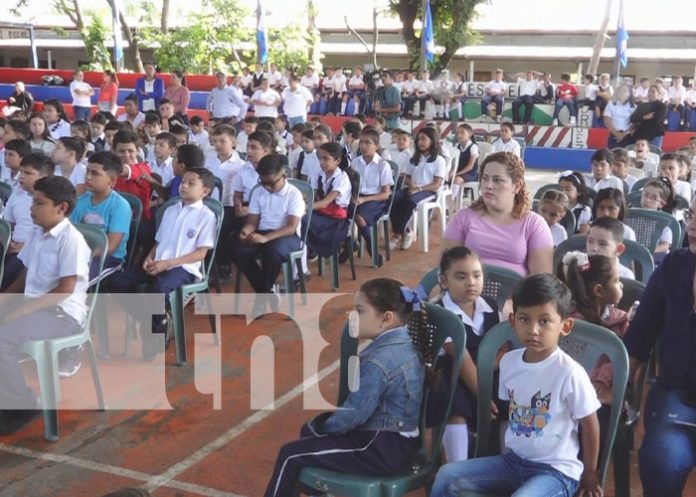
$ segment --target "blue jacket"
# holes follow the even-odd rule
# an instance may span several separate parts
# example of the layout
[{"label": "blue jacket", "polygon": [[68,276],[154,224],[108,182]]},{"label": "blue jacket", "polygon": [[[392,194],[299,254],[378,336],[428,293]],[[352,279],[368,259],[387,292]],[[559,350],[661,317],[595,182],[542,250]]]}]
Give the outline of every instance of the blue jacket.
[{"label": "blue jacket", "polygon": [[143,101],[155,98],[155,110],[158,110],[159,102],[164,93],[164,81],[159,77],[155,76],[153,91],[147,98],[143,94],[145,91],[145,79],[144,77],[137,79],[135,87],[135,91],[138,101],[138,110],[143,112]]},{"label": "blue jacket", "polygon": [[403,432],[416,430],[419,422],[425,374],[425,370],[406,328],[401,327],[378,336],[360,355],[360,382],[358,390],[349,394],[344,404],[321,425],[315,427],[317,432],[324,434],[336,434],[358,429],[363,430]]}]

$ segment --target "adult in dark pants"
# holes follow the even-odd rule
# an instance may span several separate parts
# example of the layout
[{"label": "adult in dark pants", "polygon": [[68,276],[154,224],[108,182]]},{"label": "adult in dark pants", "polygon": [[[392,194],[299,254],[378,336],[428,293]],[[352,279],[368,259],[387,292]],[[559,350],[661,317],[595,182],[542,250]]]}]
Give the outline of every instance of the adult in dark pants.
[{"label": "adult in dark pants", "polygon": [[696,370],[693,366],[696,356],[696,269],[696,203],[683,215],[687,225],[688,248],[676,250],[668,254],[651,277],[641,299],[641,303],[624,339],[630,358],[630,381],[638,377],[637,373],[646,363],[655,345],[659,340],[659,369],[657,381],[651,386],[644,409],[645,434],[639,453],[639,471],[645,497],[678,497],[682,495],[689,474],[696,464]]},{"label": "adult in dark pants", "polygon": [[638,106],[630,117],[630,120],[633,126],[632,138],[633,142],[642,139],[648,140],[651,145],[661,147],[662,142],[665,132],[664,122],[667,112],[666,104],[660,100],[658,87],[652,84],[648,91],[648,102],[642,103]]},{"label": "adult in dark pants", "polygon": [[393,74],[389,71],[382,72],[382,80],[383,86],[376,90],[373,101],[373,107],[376,113],[384,118],[386,122],[386,127],[388,131],[399,127],[399,115],[401,107],[401,96],[399,91],[393,84]]}]

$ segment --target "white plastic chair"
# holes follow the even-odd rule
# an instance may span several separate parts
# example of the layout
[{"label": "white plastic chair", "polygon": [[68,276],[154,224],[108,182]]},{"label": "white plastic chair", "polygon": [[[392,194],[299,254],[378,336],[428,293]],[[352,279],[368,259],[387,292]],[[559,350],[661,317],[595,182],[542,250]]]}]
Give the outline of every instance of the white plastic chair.
[{"label": "white plastic chair", "polygon": [[[429,252],[429,221],[433,210],[438,210],[442,234],[443,238],[447,222],[447,215],[448,207],[452,205],[452,191],[444,180],[442,185],[434,197],[430,197],[418,203],[415,210],[415,224],[412,220],[412,231],[417,239],[420,233],[420,241],[421,251],[425,252]],[[451,177],[458,161],[458,150],[457,154],[453,154],[453,158],[448,165],[449,166],[446,173],[446,179]]]}]

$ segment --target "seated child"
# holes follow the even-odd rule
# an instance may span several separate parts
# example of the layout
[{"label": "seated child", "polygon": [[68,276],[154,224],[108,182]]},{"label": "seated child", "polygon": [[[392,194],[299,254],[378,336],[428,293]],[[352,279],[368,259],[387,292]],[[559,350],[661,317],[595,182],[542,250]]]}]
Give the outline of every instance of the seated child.
[{"label": "seated child", "polygon": [[623,223],[616,219],[608,217],[604,217],[594,220],[588,232],[586,243],[586,252],[590,255],[602,255],[606,257],[615,258],[617,262],[620,277],[624,278],[635,279],[635,276],[632,270],[620,263],[619,258],[625,249],[624,240],[624,227]]},{"label": "seated child", "polygon": [[349,161],[360,155],[359,146],[359,140],[362,129],[360,122],[350,121],[344,121],[342,128],[342,133],[341,144],[346,148],[349,157]]},{"label": "seated child", "polygon": [[[203,203],[203,199],[209,195],[213,187],[213,175],[205,168],[193,168],[184,174],[180,188],[181,201],[167,208],[157,229],[154,246],[146,256],[142,266],[133,265],[124,271],[114,274],[108,281],[109,291],[116,293],[133,293],[141,283],[147,283],[146,292],[164,294],[167,306],[169,293],[183,285],[192,283],[202,278],[202,264],[209,250],[214,247],[217,228],[215,214]],[[167,317],[160,315],[152,315],[152,333],[147,333],[143,327],[150,317],[136,316],[141,325],[143,360],[152,360],[160,353],[164,352],[169,337],[165,337],[168,328]]]},{"label": "seated child", "polygon": [[29,141],[22,139],[14,139],[7,142],[4,149],[5,155],[5,166],[2,170],[0,180],[10,185],[14,191],[19,185],[20,167],[22,159],[32,153],[32,149]]},{"label": "seated child", "polygon": [[[483,268],[477,254],[465,247],[459,246],[447,250],[443,253],[440,263],[440,288],[446,292],[437,303],[460,317],[464,324],[466,332],[466,347],[449,419],[442,440],[447,462],[454,462],[467,459],[469,445],[468,426],[473,426],[476,431],[476,396],[478,389],[476,366],[478,347],[486,332],[499,322],[498,306],[494,300],[482,297],[484,278]],[[439,426],[442,422],[442,413],[446,408],[450,389],[434,387],[429,400],[426,427]],[[451,339],[447,339],[438,364],[439,378],[449,378],[451,374],[453,351]]]},{"label": "seated child", "polygon": [[156,136],[153,149],[153,156],[154,160],[147,160],[151,173],[159,176],[159,184],[166,185],[173,179],[174,175],[172,165],[173,160],[172,156],[177,146],[176,138],[171,132],[161,132]]},{"label": "seated child", "polygon": [[[301,192],[287,181],[287,173],[280,156],[272,153],[261,158],[256,168],[261,186],[250,199],[246,221],[238,236],[239,241],[232,245],[232,261],[245,276],[258,296],[254,309],[254,315],[264,314],[267,302],[267,296],[262,294],[272,293],[271,307],[276,312],[279,307],[279,298],[275,288],[275,281],[281,270],[283,263],[291,252],[301,250],[300,221],[305,214],[306,207]],[[249,151],[257,138],[252,134],[249,141]],[[255,259],[260,256],[261,264]]]},{"label": "seated child", "polygon": [[634,176],[628,173],[628,169],[631,165],[631,161],[627,151],[621,147],[616,149],[612,150],[612,158],[613,158],[611,166],[612,175],[617,178],[625,182],[628,186],[630,191],[638,179]]},{"label": "seated child", "polygon": [[145,142],[145,160],[148,162],[154,160],[154,146],[156,138],[163,130],[162,125],[162,118],[156,111],[148,111],[145,115],[143,129],[147,139]]},{"label": "seated child", "polygon": [[293,142],[289,145],[288,150],[288,158],[290,167],[294,170],[297,168],[297,164],[300,155],[303,150],[301,146],[301,141],[303,133],[307,130],[307,125],[303,123],[299,123],[294,125],[291,129],[291,133],[293,138]]},{"label": "seated child", "polygon": [[50,136],[48,130],[48,126],[42,114],[34,112],[29,117],[29,122],[31,133],[30,143],[32,149],[38,150],[50,155],[52,152],[56,142]]},{"label": "seated child", "polygon": [[[355,222],[360,234],[363,238],[369,254],[372,255],[372,246],[371,227],[387,212],[392,188],[394,181],[391,166],[376,153],[379,146],[379,134],[374,130],[368,130],[361,131],[359,144],[361,155],[352,161],[351,167],[359,172],[362,181],[359,195],[356,201],[356,209]],[[380,253],[378,266],[383,265],[383,259]]]},{"label": "seated child", "polygon": [[396,148],[392,152],[392,161],[396,163],[399,167],[400,175],[405,171],[410,169],[409,164],[413,155],[412,144],[412,138],[411,134],[405,131],[399,129],[392,132],[396,135]]},{"label": "seated child", "polygon": [[521,157],[521,149],[519,143],[512,138],[515,132],[514,125],[509,122],[503,122],[500,126],[500,137],[493,142],[492,146],[491,153],[502,152],[508,152],[512,153],[518,157]]},{"label": "seated child", "polygon": [[104,127],[104,140],[103,151],[114,151],[113,139],[117,132],[127,129],[124,124],[117,121],[113,120],[107,122]]},{"label": "seated child", "polygon": [[[647,182],[644,188],[641,192],[641,208],[652,210],[658,210],[673,216],[675,208],[675,196],[670,181],[664,177],[658,177]],[[655,254],[659,254],[661,259],[670,249],[673,241],[673,234],[671,228],[667,226],[663,229],[655,249]]]},{"label": "seated child", "polygon": [[204,151],[210,149],[209,134],[205,128],[205,125],[202,117],[197,115],[190,118],[190,125],[189,142],[200,147]]},{"label": "seated child", "polygon": [[418,131],[416,139],[417,143],[416,151],[410,162],[410,171],[407,171],[404,183],[406,189],[396,190],[390,215],[393,233],[389,246],[393,250],[399,247],[403,250],[407,250],[412,244],[414,237],[412,232],[407,228],[417,204],[422,201],[437,194],[445,179],[447,171],[447,165],[445,160],[440,154],[440,149],[436,132],[433,128],[425,127]]},{"label": "seated child", "polygon": [[236,148],[237,152],[246,154],[247,150],[247,142],[248,138],[251,134],[255,132],[259,122],[257,118],[253,116],[249,116],[244,118],[242,127],[244,128],[237,136]]},{"label": "seated child", "polygon": [[189,134],[189,130],[184,125],[180,124],[174,124],[169,127],[169,132],[175,136],[176,140],[176,145],[180,146],[188,143]]},{"label": "seated child", "polygon": [[92,155],[89,160],[86,177],[87,192],[77,199],[76,207],[71,214],[70,219],[73,223],[81,223],[94,225],[105,231],[108,237],[108,250],[103,269],[105,273],[99,274],[99,254],[94,253],[90,271],[90,283],[96,282],[97,278],[110,274],[125,261],[132,214],[129,203],[113,189],[122,170],[122,165],[118,156],[111,152],[99,152]]},{"label": "seated child", "polygon": [[92,142],[95,152],[104,151],[106,142],[105,137],[105,127],[108,121],[102,113],[98,112],[90,118],[89,124],[90,130],[90,135],[92,138]]},{"label": "seated child", "polygon": [[81,141],[85,149],[85,153],[87,156],[95,151],[95,147],[92,142],[89,123],[83,120],[75,120],[70,125],[70,136]]},{"label": "seated child", "polygon": [[85,180],[86,166],[81,161],[84,155],[85,149],[81,141],[71,137],[62,137],[57,140],[55,147],[52,153],[53,160],[56,165],[55,171],[55,175],[67,178],[75,187],[78,196],[83,194],[86,190]]},{"label": "seated child", "polygon": [[542,216],[549,226],[553,238],[554,246],[557,246],[568,238],[567,232],[564,226],[558,223],[566,216],[569,206],[569,202],[567,196],[562,192],[558,190],[546,190],[538,205],[538,213]]},{"label": "seated child", "polygon": [[1,289],[6,289],[20,274],[24,266],[17,256],[34,228],[31,213],[32,197],[34,190],[34,183],[40,178],[53,175],[54,165],[50,158],[45,153],[33,152],[23,157],[20,165],[19,184],[12,192],[2,213],[2,218],[10,222],[12,229],[12,238],[7,249]]},{"label": "seated child", "polygon": [[[556,276],[546,273],[529,276],[517,285],[512,295],[513,307],[510,323],[523,347],[506,353],[500,363],[499,398],[510,401],[509,412],[511,421],[505,435],[505,447],[510,450],[504,454],[447,464],[439,469],[430,497],[458,496],[467,491],[511,495],[576,495],[602,495],[597,470],[599,451],[599,426],[596,412],[600,405],[590,380],[583,367],[558,347],[559,338],[572,332],[573,320],[570,316],[573,295]],[[539,411],[543,413],[543,421],[532,426],[522,420],[534,418]],[[520,434],[520,428],[536,431],[530,437]],[[583,461],[577,456],[582,445]],[[578,428],[582,428],[582,442],[578,434]]]},{"label": "seated child", "polygon": [[134,129],[138,129],[145,122],[145,113],[138,111],[138,100],[136,94],[127,95],[123,101],[124,113],[119,115],[116,119],[120,122],[129,121]]},{"label": "seated child", "polygon": [[309,182],[315,192],[313,210],[308,230],[307,237],[308,260],[313,260],[319,257],[327,258],[334,254],[346,239],[349,227],[348,210],[352,195],[351,181],[346,171],[348,164],[344,157],[343,149],[339,143],[331,142],[320,146],[318,154],[321,170],[309,177]]},{"label": "seated child", "polygon": [[33,187],[32,217],[35,224],[18,256],[25,267],[17,279],[6,289],[2,307],[3,323],[0,327],[0,376],[2,380],[0,391],[0,434],[6,435],[17,431],[41,413],[36,394],[25,382],[22,371],[22,365],[18,363],[18,349],[28,341],[69,336],[79,333],[87,313],[87,299],[88,277],[91,254],[89,247],[82,235],[67,218],[75,205],[76,197],[75,188],[65,177],[47,176],[36,180]]},{"label": "seated child", "polygon": [[196,168],[203,168],[205,164],[205,158],[201,149],[194,145],[186,144],[176,149],[172,164],[172,167],[174,176],[170,182],[164,187],[156,187],[159,196],[165,200],[171,198],[179,196],[179,189],[183,176],[186,171]]},{"label": "seated child", "polygon": [[255,131],[247,138],[246,157],[247,161],[234,176],[232,181],[233,201],[234,216],[230,232],[221,234],[221,236],[236,238],[236,235],[246,223],[251,191],[259,182],[259,176],[256,170],[261,159],[271,153],[272,149],[272,138],[269,134],[259,131]]},{"label": "seated child", "polygon": [[682,167],[679,155],[674,153],[666,153],[661,156],[659,167],[659,175],[667,178],[671,182],[676,196],[680,196],[690,202],[692,197],[691,185],[686,181],[680,180],[680,172]]},{"label": "seated child", "polygon": [[[285,444],[280,450],[264,497],[291,496],[297,489],[299,474],[304,467],[314,467],[358,475],[379,477],[397,474],[409,460],[417,439],[414,434],[418,427],[425,372],[424,363],[432,363],[432,354],[428,346],[427,320],[424,312],[415,310],[410,297],[411,291],[396,280],[384,278],[371,280],[364,283],[354,297],[355,314],[359,317],[358,338],[373,340],[360,354],[360,389],[350,393],[342,405],[334,412],[320,415],[303,426],[299,439]],[[317,493],[314,489],[300,488],[305,494]]]},{"label": "seated child", "polygon": [[595,192],[607,188],[613,188],[618,190],[623,193],[625,190],[624,183],[621,179],[614,177],[611,173],[611,165],[613,162],[613,153],[608,149],[600,149],[593,154],[591,160],[592,176],[586,179],[586,183],[588,187],[594,188]]},{"label": "seated child", "polygon": [[573,211],[576,221],[576,234],[585,234],[588,232],[592,218],[592,212],[591,208],[592,202],[591,198],[588,193],[584,177],[582,173],[571,171],[566,171],[560,174],[559,182],[560,188],[566,195],[569,201],[569,208]]},{"label": "seated child", "polygon": [[314,130],[307,130],[302,134],[301,141],[301,151],[298,157],[295,172],[295,177],[302,179],[305,179],[316,175],[320,172],[320,167],[317,152],[319,145],[315,146],[313,138],[314,134]]},{"label": "seated child", "polygon": [[473,129],[469,124],[463,123],[458,125],[456,133],[458,141],[457,146],[460,152],[456,171],[452,184],[452,193],[454,198],[458,198],[459,192],[462,184],[466,182],[478,181],[479,150],[473,135]]},{"label": "seated child", "polygon": [[592,218],[596,220],[603,217],[608,217],[616,219],[622,222],[624,230],[623,238],[632,241],[636,242],[636,235],[634,230],[629,226],[624,223],[625,216],[627,209],[624,196],[621,190],[613,188],[604,188],[597,193],[592,209]]}]

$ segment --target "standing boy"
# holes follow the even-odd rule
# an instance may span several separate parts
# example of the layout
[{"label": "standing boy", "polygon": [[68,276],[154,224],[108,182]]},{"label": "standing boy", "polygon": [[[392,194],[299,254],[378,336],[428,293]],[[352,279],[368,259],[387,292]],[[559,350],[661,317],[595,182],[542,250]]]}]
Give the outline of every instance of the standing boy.
[{"label": "standing boy", "polygon": [[18,350],[25,342],[69,336],[79,333],[88,309],[86,301],[91,253],[89,247],[81,234],[67,218],[74,208],[76,200],[75,188],[68,179],[56,176],[48,176],[35,181],[31,215],[35,225],[18,256],[25,267],[19,276],[4,293],[9,294],[24,294],[18,301],[7,294],[2,306],[3,323],[0,327],[0,380],[0,434],[14,433],[42,412],[37,410],[37,395],[26,385],[18,359]]},{"label": "standing boy", "polygon": [[[587,372],[573,359],[558,347],[559,339],[571,333],[574,322],[569,316],[572,304],[572,293],[558,278],[549,274],[537,274],[521,280],[513,292],[513,312],[509,321],[522,347],[505,354],[500,363],[499,399],[510,401],[510,422],[505,435],[505,447],[509,449],[508,453],[447,464],[439,469],[430,497],[456,496],[468,491],[500,494],[574,496],[579,489],[578,495],[602,496],[597,469],[599,450],[599,424],[596,412],[600,405]],[[531,430],[531,435],[521,435],[521,430]],[[583,461],[577,458],[582,445]],[[578,434],[579,426],[582,430],[582,442]]]}]

